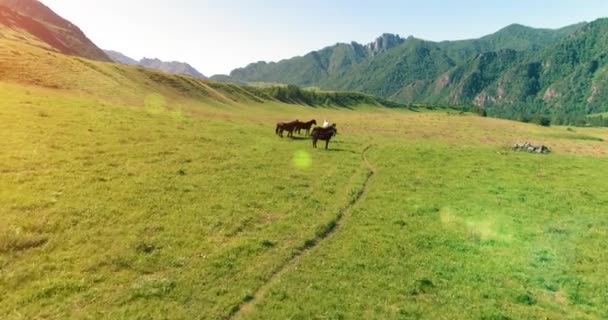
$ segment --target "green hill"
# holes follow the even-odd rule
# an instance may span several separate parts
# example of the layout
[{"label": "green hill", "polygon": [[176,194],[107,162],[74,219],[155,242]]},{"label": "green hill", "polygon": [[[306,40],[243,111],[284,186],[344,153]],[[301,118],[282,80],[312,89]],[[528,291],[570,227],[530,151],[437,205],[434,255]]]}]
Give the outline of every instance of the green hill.
[{"label": "green hill", "polygon": [[370,54],[365,48],[373,47],[356,44],[340,44],[310,53],[305,56],[273,63],[260,62],[231,72],[232,81],[252,82],[256,81],[286,83],[335,90],[351,90],[364,92],[402,103],[427,103],[451,105],[475,105],[485,108],[490,115],[515,119],[522,119],[539,114],[551,116],[557,123],[573,123],[587,114],[607,111],[608,106],[602,103],[605,87],[605,58],[603,54],[607,46],[604,36],[608,30],[604,18],[590,23],[582,23],[555,30],[531,28],[515,24],[507,27],[491,35],[476,39],[435,43],[414,38],[401,39],[377,54]]},{"label": "green hill", "polygon": [[[111,100],[142,104],[148,94],[155,93],[185,103],[200,101],[215,103],[281,102],[321,106],[352,106],[363,104],[391,107],[398,107],[402,105],[368,95],[354,92],[329,92],[305,90],[294,87],[289,88],[269,86],[264,87],[252,86],[244,86],[227,83],[222,83],[180,75],[175,75],[141,67],[93,61],[54,53],[37,46],[41,42],[33,35],[19,33],[12,39],[0,39],[0,81],[4,81],[91,94]],[[27,41],[15,39],[30,37]]]},{"label": "green hill", "polygon": [[[527,60],[505,73],[497,83],[496,87],[500,84],[514,83],[518,85],[511,89],[506,88],[509,94],[505,99],[516,102],[530,100],[537,104],[543,113],[549,113],[563,117],[569,114],[586,114],[606,111],[608,106],[605,102],[608,92],[606,73],[608,69],[606,50],[608,46],[608,19],[601,19],[587,25],[569,37],[549,48],[529,56]],[[490,96],[493,88],[489,89]],[[513,82],[516,78],[520,81]]]},{"label": "green hill", "polygon": [[[403,107],[397,103],[365,94],[353,92],[327,92],[316,90],[306,90],[295,87],[273,86],[251,86],[222,83],[184,75],[175,75],[137,66],[129,66],[90,60],[76,56],[87,56],[87,54],[79,54],[82,42],[69,42],[57,37],[57,32],[66,28],[80,32],[78,28],[55,14],[47,7],[37,1],[22,2],[3,0],[3,4],[9,5],[15,10],[0,6],[0,81],[4,81],[64,90],[68,90],[97,95],[104,98],[123,102],[142,103],[150,93],[186,103],[197,101],[228,104],[234,103],[265,102],[278,102],[316,106],[350,107],[364,104],[385,107]],[[90,42],[90,48],[97,48],[83,33],[81,38]],[[34,14],[34,18],[24,15],[26,13]],[[62,33],[65,37],[74,35]]]}]

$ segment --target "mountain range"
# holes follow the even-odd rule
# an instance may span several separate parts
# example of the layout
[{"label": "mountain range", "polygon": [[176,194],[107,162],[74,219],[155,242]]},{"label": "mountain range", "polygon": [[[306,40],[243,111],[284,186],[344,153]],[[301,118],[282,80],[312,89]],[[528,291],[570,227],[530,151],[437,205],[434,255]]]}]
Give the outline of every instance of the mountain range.
[{"label": "mountain range", "polygon": [[[136,61],[118,53],[111,53],[113,57],[123,63],[115,63],[74,25],[58,16],[47,7],[36,1],[11,2],[3,0],[0,6],[0,84],[10,86],[15,84],[61,91],[65,95],[97,97],[101,104],[112,103],[154,106],[165,104],[167,99],[177,100],[180,105],[198,104],[202,102],[213,104],[246,105],[264,103],[279,103],[338,108],[362,105],[393,108],[406,106],[361,93],[351,92],[327,92],[303,90],[294,86],[246,86],[207,80],[199,73],[188,69],[189,65],[182,63],[165,63],[157,59],[144,59]],[[126,64],[137,64],[136,68]]]},{"label": "mountain range", "polygon": [[206,77],[200,72],[189,64],[184,62],[170,61],[172,62],[166,62],[156,58],[152,59],[148,58],[144,58],[138,61],[119,52],[110,50],[105,50],[105,52],[113,61],[128,65],[137,65],[169,73],[187,75],[201,79],[206,79]]},{"label": "mountain range", "polygon": [[[571,123],[584,116],[608,111],[608,60],[608,19],[603,18],[589,23],[581,23],[558,29],[540,29],[514,24],[479,39],[435,42],[412,37],[404,38],[394,34],[384,34],[369,44],[340,43],[297,57],[276,62],[257,62],[232,71],[229,75],[215,75],[210,80],[245,85],[256,82],[286,84],[335,91],[357,91],[399,103],[460,106],[481,109],[488,115],[523,120],[536,115],[550,116],[556,123]],[[76,26],[58,15],[45,5],[35,0],[0,0],[0,38],[22,42],[62,54],[105,62],[118,62],[203,79],[204,75],[188,64],[181,62],[165,62],[158,59],[144,59],[137,61],[118,52],[101,50]]]},{"label": "mountain range", "polygon": [[404,39],[397,35],[385,34],[369,44],[341,43],[297,57],[276,62],[257,62],[231,72],[229,76],[213,76],[212,80],[239,82],[271,82],[333,90],[360,91],[402,103],[421,103],[441,105],[473,105],[483,108],[491,115],[510,118],[524,118],[539,114],[549,115],[559,122],[567,122],[581,115],[608,111],[608,104],[604,102],[608,96],[608,19],[599,19],[590,23],[581,23],[558,29],[538,29],[515,24],[506,27],[493,34],[478,39],[436,42],[411,37]]}]

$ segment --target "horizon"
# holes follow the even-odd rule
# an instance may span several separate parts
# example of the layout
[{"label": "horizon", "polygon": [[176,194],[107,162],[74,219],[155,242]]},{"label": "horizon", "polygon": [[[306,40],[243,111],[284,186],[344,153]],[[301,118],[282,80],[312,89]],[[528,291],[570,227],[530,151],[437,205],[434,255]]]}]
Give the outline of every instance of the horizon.
[{"label": "horizon", "polygon": [[[533,4],[517,1],[506,4],[489,4],[474,0],[458,3],[443,4],[438,1],[400,3],[394,0],[384,1],[380,4],[363,3],[355,8],[346,1],[328,4],[316,0],[301,6],[274,0],[264,8],[249,0],[218,4],[207,1],[182,0],[169,7],[161,0],[148,1],[144,8],[134,1],[107,0],[92,7],[86,7],[76,0],[41,0],[44,4],[82,29],[85,34],[102,49],[116,51],[136,60],[147,58],[188,63],[206,76],[224,74],[257,62],[275,62],[300,56],[339,43],[355,42],[365,44],[372,42],[379,36],[386,33],[399,35],[403,38],[413,37],[435,42],[474,39],[494,33],[512,24],[517,24],[540,29],[556,29],[583,22],[591,22],[606,16],[597,13],[608,12],[608,3],[595,0],[587,2],[584,6],[571,6],[576,1],[541,1]],[[526,12],[522,12],[522,5],[531,9]],[[107,24],[108,17],[112,18],[112,24]],[[387,12],[386,7],[396,8]]]}]

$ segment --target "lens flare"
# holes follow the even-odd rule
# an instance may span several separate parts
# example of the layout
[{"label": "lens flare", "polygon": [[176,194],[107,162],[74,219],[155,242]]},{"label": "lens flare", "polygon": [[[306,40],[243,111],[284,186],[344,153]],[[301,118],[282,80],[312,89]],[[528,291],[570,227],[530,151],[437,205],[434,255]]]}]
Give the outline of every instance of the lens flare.
[{"label": "lens flare", "polygon": [[307,152],[303,150],[299,150],[295,152],[293,157],[292,162],[295,167],[299,169],[306,169],[312,166],[312,159],[311,155]]}]

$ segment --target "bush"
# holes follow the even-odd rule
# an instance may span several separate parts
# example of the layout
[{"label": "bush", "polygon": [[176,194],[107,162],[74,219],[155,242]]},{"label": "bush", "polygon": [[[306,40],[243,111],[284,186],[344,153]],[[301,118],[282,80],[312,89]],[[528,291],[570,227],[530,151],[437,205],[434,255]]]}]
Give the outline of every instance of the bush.
[{"label": "bush", "polygon": [[470,111],[477,114],[482,117],[487,117],[487,112],[485,108],[477,106],[475,106],[471,108]]},{"label": "bush", "polygon": [[537,115],[538,116],[534,116],[531,120],[531,124],[532,123],[543,126],[548,127],[551,125],[551,119],[545,116]]}]

